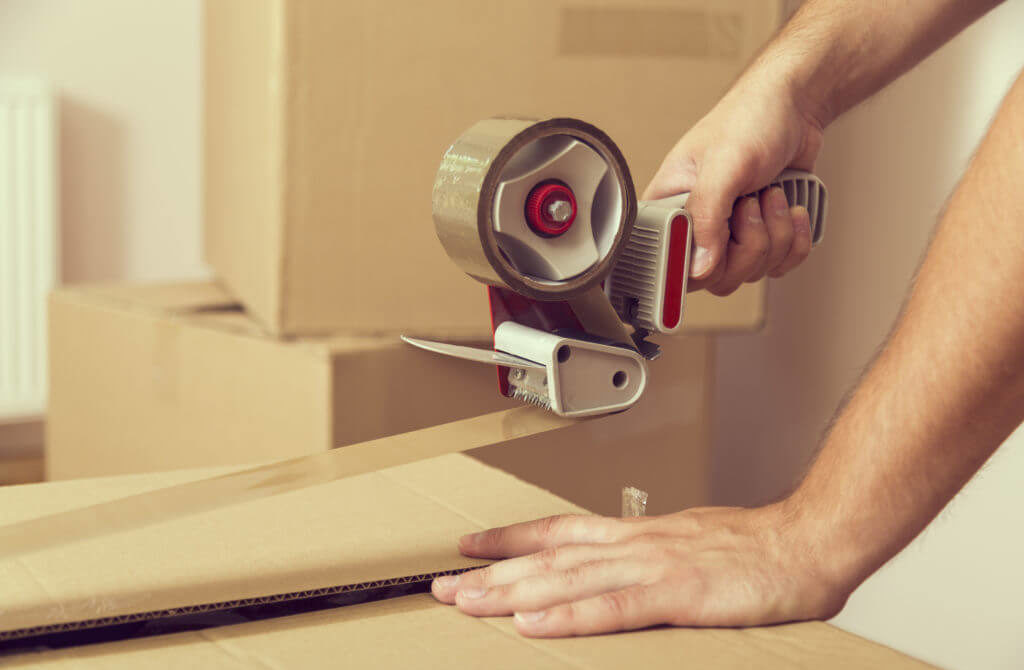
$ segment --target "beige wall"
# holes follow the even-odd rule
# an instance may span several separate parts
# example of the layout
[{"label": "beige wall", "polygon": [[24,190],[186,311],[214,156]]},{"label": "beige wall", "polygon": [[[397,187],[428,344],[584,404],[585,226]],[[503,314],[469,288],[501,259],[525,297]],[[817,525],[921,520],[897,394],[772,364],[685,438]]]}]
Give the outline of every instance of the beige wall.
[{"label": "beige wall", "polygon": [[[768,325],[761,335],[724,337],[719,342],[714,492],[716,502],[749,504],[779,495],[790,485],[815,446],[833,410],[888,331],[925,246],[935,218],[1014,75],[1024,64],[1024,4],[1010,1],[885,92],[838,122],[828,133],[818,169],[833,193],[830,227],[824,244],[800,271],[770,286]],[[1024,601],[1024,489],[1024,433],[1019,432],[949,510],[903,555],[866,583],[836,620],[840,625],[951,668],[1024,668],[1024,638],[1019,604]]]},{"label": "beige wall", "polygon": [[53,82],[60,96],[61,215],[63,240],[63,279],[69,281],[197,277],[206,274],[200,261],[200,146],[199,97],[200,93],[199,0],[0,0],[0,75],[39,75]]}]

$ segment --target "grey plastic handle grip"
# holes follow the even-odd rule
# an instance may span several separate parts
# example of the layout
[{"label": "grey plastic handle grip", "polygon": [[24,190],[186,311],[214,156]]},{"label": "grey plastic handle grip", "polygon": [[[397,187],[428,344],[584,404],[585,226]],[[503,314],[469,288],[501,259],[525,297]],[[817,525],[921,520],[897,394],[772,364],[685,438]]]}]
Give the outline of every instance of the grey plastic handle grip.
[{"label": "grey plastic handle grip", "polygon": [[[827,215],[828,201],[827,191],[822,181],[816,176],[808,172],[797,170],[786,170],[768,184],[765,188],[776,186],[782,187],[790,206],[803,206],[808,210],[811,226],[811,237],[813,245],[819,243],[823,237]],[[684,193],[658,200],[642,203],[672,209],[684,209],[690,193]]]}]

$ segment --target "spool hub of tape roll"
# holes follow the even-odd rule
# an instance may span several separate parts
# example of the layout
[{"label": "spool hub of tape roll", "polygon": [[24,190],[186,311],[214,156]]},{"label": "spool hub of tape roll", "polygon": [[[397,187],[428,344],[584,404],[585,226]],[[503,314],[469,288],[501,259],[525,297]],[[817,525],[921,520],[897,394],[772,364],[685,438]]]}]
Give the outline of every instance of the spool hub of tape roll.
[{"label": "spool hub of tape roll", "polygon": [[483,283],[508,288],[535,300],[564,300],[579,296],[605,279],[629,238],[636,213],[636,196],[630,172],[617,146],[599,128],[575,119],[528,120],[495,118],[480,121],[460,136],[444,155],[433,189],[433,215],[439,238],[449,256],[463,270]]}]

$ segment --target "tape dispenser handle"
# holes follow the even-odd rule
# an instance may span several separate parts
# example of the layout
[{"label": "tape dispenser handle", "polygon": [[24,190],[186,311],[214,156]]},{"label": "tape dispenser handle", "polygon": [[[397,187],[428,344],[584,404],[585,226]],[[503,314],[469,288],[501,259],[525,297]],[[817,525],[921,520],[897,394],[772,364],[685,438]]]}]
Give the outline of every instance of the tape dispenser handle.
[{"label": "tape dispenser handle", "polygon": [[[616,264],[610,275],[606,290],[614,310],[621,320],[639,329],[665,334],[674,334],[682,328],[682,316],[685,305],[693,236],[686,205],[689,194],[685,193],[659,200],[640,202],[633,232],[623,255],[626,261]],[[812,244],[819,242],[823,236],[827,207],[827,192],[818,177],[806,172],[787,169],[765,187],[778,186],[782,188],[790,205],[806,207],[811,221]]]},{"label": "tape dispenser handle", "polygon": [[[812,243],[817,244],[823,239],[828,203],[827,191],[821,180],[812,173],[799,170],[785,170],[768,184],[765,189],[775,186],[782,187],[790,206],[804,206],[808,211],[811,223]],[[668,209],[684,209],[690,193],[683,193],[658,200],[646,201],[642,204],[654,205]]]}]

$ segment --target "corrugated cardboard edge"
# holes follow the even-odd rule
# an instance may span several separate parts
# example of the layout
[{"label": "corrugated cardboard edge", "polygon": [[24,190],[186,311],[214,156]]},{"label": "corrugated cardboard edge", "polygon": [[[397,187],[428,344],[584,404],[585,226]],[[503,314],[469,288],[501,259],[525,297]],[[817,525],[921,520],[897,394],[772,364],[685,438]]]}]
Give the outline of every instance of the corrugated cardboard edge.
[{"label": "corrugated cardboard edge", "polygon": [[387,578],[360,583],[336,585],[306,590],[224,601],[196,604],[174,608],[137,612],[122,615],[55,623],[19,629],[0,630],[0,643],[32,637],[162,619],[187,615],[278,603],[370,590],[392,586],[429,582],[438,576],[459,574],[474,569],[478,566],[469,567]]}]

